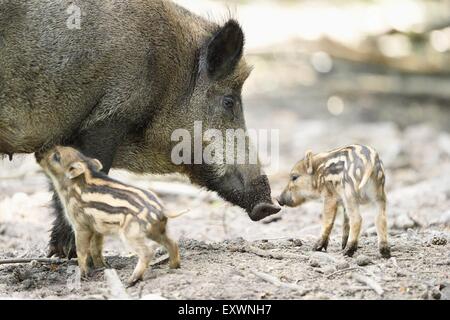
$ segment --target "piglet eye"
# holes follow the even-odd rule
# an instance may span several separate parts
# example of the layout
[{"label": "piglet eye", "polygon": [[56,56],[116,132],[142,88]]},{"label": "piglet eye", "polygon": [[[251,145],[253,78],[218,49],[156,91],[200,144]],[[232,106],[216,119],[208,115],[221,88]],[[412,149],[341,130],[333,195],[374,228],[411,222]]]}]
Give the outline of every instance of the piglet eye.
[{"label": "piglet eye", "polygon": [[59,153],[57,152],[53,154],[52,159],[53,161],[59,163],[61,161],[61,157]]},{"label": "piglet eye", "polygon": [[235,105],[235,101],[233,97],[231,96],[225,96],[223,99],[222,103],[224,108],[228,110],[232,110],[233,109]]},{"label": "piglet eye", "polygon": [[299,178],[299,175],[292,175],[291,177],[291,181],[294,182]]}]

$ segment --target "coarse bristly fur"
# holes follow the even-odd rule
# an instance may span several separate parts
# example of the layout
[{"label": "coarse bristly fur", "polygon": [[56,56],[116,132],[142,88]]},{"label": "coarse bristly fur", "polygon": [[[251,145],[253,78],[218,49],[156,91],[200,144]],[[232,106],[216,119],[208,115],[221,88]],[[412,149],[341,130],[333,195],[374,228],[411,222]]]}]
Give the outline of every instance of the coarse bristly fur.
[{"label": "coarse bristly fur", "polygon": [[144,274],[153,255],[153,250],[145,243],[149,238],[164,246],[169,252],[171,269],[180,267],[180,261],[178,245],[166,235],[166,225],[169,216],[163,207],[162,203],[154,193],[122,183],[109,177],[101,172],[102,164],[96,159],[88,158],[73,148],[57,146],[38,158],[40,164],[46,173],[51,179],[58,195],[67,220],[74,230],[79,266],[83,276],[88,275],[88,259],[91,258],[95,268],[105,267],[105,261],[102,254],[103,244],[103,236],[111,234],[116,234],[136,252],[139,258],[138,263],[129,281],[131,285],[142,279]]},{"label": "coarse bristly fur", "polygon": [[[259,220],[280,210],[272,203],[269,182],[259,164],[198,165],[189,164],[177,165],[172,162],[171,152],[177,143],[170,138],[176,129],[187,129],[193,137],[194,121],[202,121],[203,130],[218,129],[224,133],[228,129],[246,129],[241,90],[251,71],[244,58],[244,32],[234,18],[221,23],[210,22],[167,0],[137,0],[121,1],[87,0],[74,3],[81,9],[80,29],[69,28],[67,24],[71,17],[66,11],[74,1],[0,0],[0,154],[43,152],[58,144],[75,146],[86,155],[101,160],[105,174],[113,167],[140,173],[183,173],[193,182],[216,192],[226,200],[245,209],[252,220]],[[53,229],[49,255],[66,256],[65,252],[75,252],[64,217],[56,204],[57,220]]]},{"label": "coarse bristly fur", "polygon": [[377,152],[369,146],[357,145],[351,145],[317,154],[308,151],[303,159],[298,162],[291,171],[289,183],[279,198],[279,204],[295,207],[310,199],[324,198],[324,207],[322,223],[322,234],[314,249],[319,251],[327,248],[330,234],[333,227],[338,206],[344,206],[344,212],[342,246],[345,255],[352,256],[357,249],[361,229],[362,219],[360,214],[359,205],[373,201],[377,205],[378,213],[375,222],[378,234],[379,250],[382,256],[386,258],[391,257],[387,237],[386,203],[385,184],[385,175],[383,165]]}]

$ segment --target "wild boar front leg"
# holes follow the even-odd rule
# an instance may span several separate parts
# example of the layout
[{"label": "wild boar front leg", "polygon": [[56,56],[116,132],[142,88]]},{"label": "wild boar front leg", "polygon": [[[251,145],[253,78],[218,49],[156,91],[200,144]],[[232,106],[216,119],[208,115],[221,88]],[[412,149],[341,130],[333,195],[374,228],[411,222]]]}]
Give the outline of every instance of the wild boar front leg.
[{"label": "wild boar front leg", "polygon": [[60,258],[66,258],[71,259],[76,257],[76,249],[74,232],[71,225],[68,222],[65,216],[64,210],[58,195],[54,190],[54,185],[50,182],[50,191],[53,191],[53,196],[52,201],[53,205],[53,209],[56,217],[55,218],[51,232],[48,252],[46,257],[56,256]]},{"label": "wild boar front leg", "polygon": [[87,277],[89,273],[88,260],[90,253],[90,246],[92,235],[93,235],[91,231],[81,229],[77,229],[75,232],[75,237],[77,252],[78,263],[81,273],[81,277]]},{"label": "wild boar front leg", "polygon": [[97,269],[104,268],[107,266],[102,253],[103,249],[103,245],[104,239],[103,235],[99,234],[100,233],[95,233],[92,237],[90,245],[90,251],[94,267],[95,268]]},{"label": "wild boar front leg", "polygon": [[345,209],[349,216],[350,226],[349,239],[345,252],[344,250],[344,255],[351,256],[355,253],[357,249],[359,236],[361,231],[362,219],[360,214],[359,205],[354,197],[347,197],[344,202]]},{"label": "wild boar front leg", "polygon": [[316,251],[321,251],[322,249],[327,250],[329,239],[330,234],[333,227],[336,215],[338,204],[336,198],[330,195],[325,197],[324,202],[324,210],[322,218],[322,229],[321,236],[313,248]]}]

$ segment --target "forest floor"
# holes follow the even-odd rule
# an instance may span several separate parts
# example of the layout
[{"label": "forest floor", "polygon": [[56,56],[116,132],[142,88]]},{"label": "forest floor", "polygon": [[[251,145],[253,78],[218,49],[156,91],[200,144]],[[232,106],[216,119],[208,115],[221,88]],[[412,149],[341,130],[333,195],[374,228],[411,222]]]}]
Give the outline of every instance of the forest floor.
[{"label": "forest floor", "polygon": [[[143,282],[125,292],[132,298],[203,299],[424,299],[450,299],[450,145],[448,101],[421,96],[365,91],[363,87],[367,79],[381,83],[414,78],[419,83],[431,81],[416,75],[408,75],[335,60],[332,72],[323,75],[315,71],[309,59],[302,56],[292,58],[272,56],[268,58],[255,55],[248,58],[256,68],[246,87],[244,97],[248,128],[279,129],[279,166],[269,176],[274,197],[279,194],[287,181],[289,170],[307,149],[321,151],[356,142],[371,145],[377,149],[386,166],[390,242],[393,258],[385,260],[378,254],[373,212],[370,207],[364,208],[364,225],[359,249],[353,258],[343,257],[340,247],[341,219],[337,219],[328,252],[317,253],[310,250],[320,231],[321,202],[311,202],[294,209],[283,209],[281,213],[257,223],[251,221],[243,211],[224,202],[213,193],[198,189],[179,176],[135,176],[125,172],[113,171],[112,176],[140,186],[156,190],[171,210],[176,211],[190,209],[189,213],[169,223],[169,233],[181,243],[182,269],[169,270],[166,261],[155,265],[147,273]],[[31,156],[18,156],[12,163],[5,159],[0,162],[0,259],[45,257],[52,218],[46,179]],[[0,298],[63,299],[107,299],[116,295],[109,278],[99,271],[88,281],[77,282],[76,260],[59,264],[37,263],[0,265]],[[107,261],[125,283],[137,261],[117,239],[109,239],[106,244]],[[345,81],[352,83],[350,91],[338,85]],[[158,249],[158,258],[165,253]]]}]

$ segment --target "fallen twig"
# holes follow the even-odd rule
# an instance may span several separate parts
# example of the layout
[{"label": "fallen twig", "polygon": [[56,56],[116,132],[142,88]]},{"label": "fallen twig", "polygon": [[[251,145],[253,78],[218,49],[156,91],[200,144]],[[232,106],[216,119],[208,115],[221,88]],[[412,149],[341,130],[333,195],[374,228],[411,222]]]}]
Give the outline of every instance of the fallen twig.
[{"label": "fallen twig", "polygon": [[331,262],[336,263],[337,263],[337,259],[328,253],[319,251],[312,252],[311,257],[317,256],[316,257],[320,256],[322,259],[326,259]]},{"label": "fallen twig", "polygon": [[372,278],[356,273],[355,273],[351,275],[353,276],[352,277],[359,282],[367,285],[379,295],[382,296],[384,292],[384,291],[380,284],[377,282]]},{"label": "fallen twig", "polygon": [[303,296],[311,292],[311,289],[305,289],[295,284],[291,283],[286,283],[281,281],[276,277],[269,274],[251,270],[252,273],[263,280],[274,285],[279,287],[288,289],[299,292],[300,295]]},{"label": "fallen twig", "polygon": [[[35,261],[39,263],[54,264],[63,264],[68,262],[68,260],[66,259],[50,258],[15,258],[13,259],[4,259],[0,260],[0,265],[11,264],[20,264],[29,263]],[[168,260],[169,259],[169,255],[167,254],[162,256],[157,259],[152,263],[151,262],[151,266],[155,266]]]},{"label": "fallen twig", "polygon": [[349,271],[356,270],[361,270],[361,268],[359,267],[349,267],[351,268],[347,268],[339,270],[338,270],[328,275],[327,274],[327,278],[330,278],[338,274],[344,273]]},{"label": "fallen twig", "polygon": [[69,260],[64,259],[44,258],[18,258],[14,259],[6,259],[0,260],[0,265],[11,264],[18,264],[29,263],[33,261],[35,261],[40,263],[57,264],[62,264],[67,262]]}]

